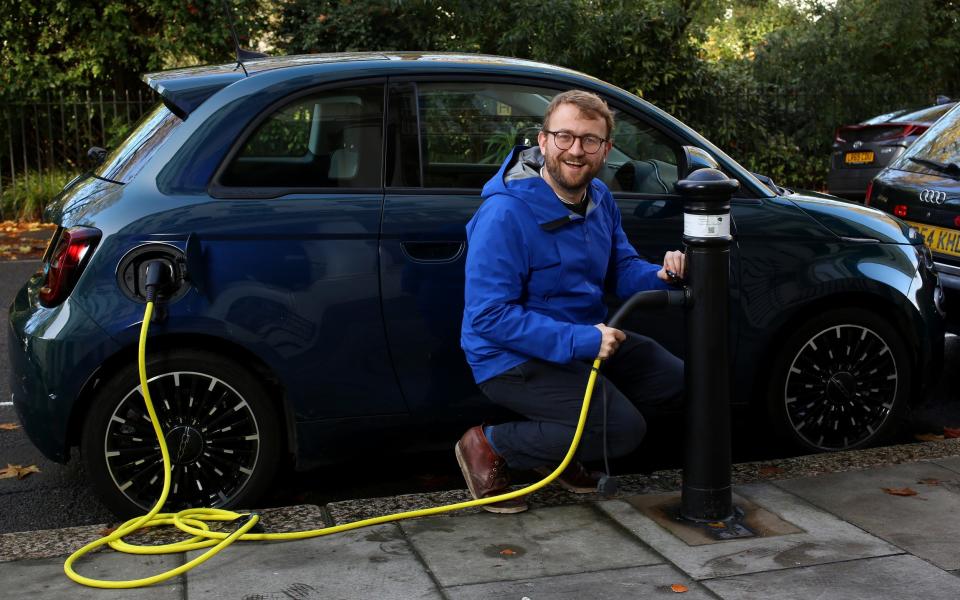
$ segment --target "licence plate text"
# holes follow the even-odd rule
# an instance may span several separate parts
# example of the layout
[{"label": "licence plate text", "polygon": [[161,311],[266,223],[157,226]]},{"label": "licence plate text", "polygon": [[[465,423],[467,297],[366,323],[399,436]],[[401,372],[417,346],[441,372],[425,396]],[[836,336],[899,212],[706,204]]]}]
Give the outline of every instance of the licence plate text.
[{"label": "licence plate text", "polygon": [[845,154],[845,163],[850,164],[864,164],[873,162],[874,158],[874,151],[866,151],[864,152],[849,152]]},{"label": "licence plate text", "polygon": [[960,231],[916,223],[908,222],[912,227],[917,229],[925,239],[926,245],[934,252],[960,257]]}]

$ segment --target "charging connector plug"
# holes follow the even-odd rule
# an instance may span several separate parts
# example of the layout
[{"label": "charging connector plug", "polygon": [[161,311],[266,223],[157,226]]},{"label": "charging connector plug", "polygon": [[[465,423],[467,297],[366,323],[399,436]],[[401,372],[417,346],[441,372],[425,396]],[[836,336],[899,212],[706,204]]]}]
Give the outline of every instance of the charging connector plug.
[{"label": "charging connector plug", "polygon": [[165,260],[155,259],[148,262],[146,266],[146,270],[144,287],[146,295],[146,302],[154,302],[157,298],[158,292],[163,288],[173,284],[173,269],[171,264]]}]

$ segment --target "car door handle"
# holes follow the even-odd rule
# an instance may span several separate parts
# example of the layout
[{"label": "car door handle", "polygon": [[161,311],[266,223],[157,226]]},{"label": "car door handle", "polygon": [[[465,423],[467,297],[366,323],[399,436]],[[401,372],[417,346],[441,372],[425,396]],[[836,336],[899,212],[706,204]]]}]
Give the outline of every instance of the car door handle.
[{"label": "car door handle", "polygon": [[401,247],[404,255],[415,262],[434,263],[441,263],[452,262],[458,259],[463,253],[466,243],[462,241],[407,241],[401,242]]}]

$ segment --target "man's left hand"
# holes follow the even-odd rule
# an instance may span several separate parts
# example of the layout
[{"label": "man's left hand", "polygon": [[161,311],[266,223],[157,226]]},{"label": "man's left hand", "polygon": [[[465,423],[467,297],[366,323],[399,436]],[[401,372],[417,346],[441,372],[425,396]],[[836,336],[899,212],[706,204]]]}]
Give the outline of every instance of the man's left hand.
[{"label": "man's left hand", "polygon": [[[676,283],[685,278],[686,274],[685,254],[681,251],[669,251],[664,255],[663,267],[657,273],[657,277],[662,280],[669,283]],[[668,275],[669,270],[674,276]]]}]

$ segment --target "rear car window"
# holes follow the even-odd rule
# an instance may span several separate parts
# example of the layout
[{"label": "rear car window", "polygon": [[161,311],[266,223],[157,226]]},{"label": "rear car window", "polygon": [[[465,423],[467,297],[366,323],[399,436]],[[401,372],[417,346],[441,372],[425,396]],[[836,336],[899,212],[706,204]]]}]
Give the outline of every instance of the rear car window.
[{"label": "rear car window", "polygon": [[929,129],[903,154],[894,167],[903,170],[922,172],[926,171],[926,168],[908,159],[913,158],[935,161],[941,163],[960,163],[960,103],[946,115],[938,121]]},{"label": "rear car window", "polygon": [[158,104],[137,123],[130,134],[120,145],[107,155],[104,161],[94,172],[98,176],[123,183],[127,183],[133,179],[153,154],[183,121],[162,104]]},{"label": "rear car window", "polygon": [[262,122],[242,146],[220,178],[222,186],[254,188],[375,188],[381,186],[383,88],[380,84],[330,90],[301,98],[279,109]]}]

